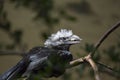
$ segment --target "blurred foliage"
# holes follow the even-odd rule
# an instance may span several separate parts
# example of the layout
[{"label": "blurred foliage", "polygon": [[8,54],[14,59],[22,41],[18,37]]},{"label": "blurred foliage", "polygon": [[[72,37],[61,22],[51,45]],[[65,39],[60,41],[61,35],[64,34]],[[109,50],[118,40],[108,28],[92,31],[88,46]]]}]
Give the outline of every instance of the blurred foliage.
[{"label": "blurred foliage", "polygon": [[[65,11],[67,10],[65,10],[61,8],[59,12],[59,8],[58,10],[57,14],[58,12],[58,16],[56,17],[51,14],[53,11],[54,13],[54,8],[55,8],[54,4],[54,0],[10,0],[10,1],[15,3],[15,7],[17,8],[21,6],[23,6],[32,10],[37,13],[34,19],[34,20],[43,19],[43,22],[44,20],[47,26],[48,24],[48,27],[53,27],[53,25],[59,22],[60,22],[60,20],[59,16],[63,15],[62,16],[62,18],[66,19],[70,21],[74,21],[75,19],[75,17],[70,15]],[[62,13],[61,14],[61,9],[62,9]]]},{"label": "blurred foliage", "polygon": [[75,69],[75,72],[79,75],[77,76],[82,77],[84,72],[86,68],[86,66],[87,65],[83,64],[79,66],[77,66],[79,67]]},{"label": "blurred foliage", "polygon": [[7,14],[4,10],[4,12],[1,12],[0,17],[0,28],[7,32],[10,32],[11,27],[11,23],[10,23],[7,18]]},{"label": "blurred foliage", "polygon": [[69,73],[66,72],[62,77],[62,80],[71,80],[72,75],[71,77],[71,75],[73,74]]},{"label": "blurred foliage", "polygon": [[107,49],[103,50],[103,52],[107,54],[109,58],[110,59],[114,62],[120,62],[120,42],[117,42],[117,45],[113,45],[111,46]]},{"label": "blurred foliage", "polygon": [[11,36],[14,40],[14,41],[16,44],[20,44],[21,43],[22,35],[23,32],[20,30],[15,30],[11,35]]},{"label": "blurred foliage", "polygon": [[50,36],[50,32],[42,32],[42,34],[41,34],[44,40],[45,40],[49,37],[47,36]]},{"label": "blurred foliage", "polygon": [[2,0],[0,0],[0,15],[2,13],[3,9],[4,1]]},{"label": "blurred foliage", "polygon": [[56,10],[59,10],[56,12],[58,16],[55,16],[51,13],[54,12],[55,7],[54,4],[55,6],[54,0],[9,0],[13,3],[14,3],[16,8],[19,8],[21,6],[25,7],[35,12],[36,12],[36,16],[32,19],[37,20],[42,19],[44,21],[48,28],[48,30],[45,30],[47,31],[41,33],[41,34],[43,38],[43,39],[47,39],[49,34],[51,34],[52,31],[54,27],[54,25],[60,22],[61,18],[65,19],[69,21],[74,21],[77,19],[75,17],[66,12],[66,10],[61,8]]},{"label": "blurred foliage", "polygon": [[89,53],[93,51],[94,49],[94,44],[85,43],[85,46],[82,48],[88,53]]},{"label": "blurred foliage", "polygon": [[15,48],[15,44],[8,44],[8,46],[7,44],[5,48],[8,50],[13,50]]},{"label": "blurred foliage", "polygon": [[90,3],[85,0],[81,0],[80,2],[74,3],[69,3],[68,6],[69,9],[77,13],[85,15],[90,15],[94,13],[91,7]]},{"label": "blurred foliage", "polygon": [[[105,53],[111,62],[112,63],[116,65],[113,65],[113,69],[120,74],[120,41],[118,41],[116,45],[113,45],[109,47],[108,48],[103,50],[103,53]],[[120,39],[120,38],[119,37],[119,39]],[[117,80],[118,80],[118,79],[117,78]]]},{"label": "blurred foliage", "polygon": [[0,43],[0,49],[2,49],[4,45],[3,43]]},{"label": "blurred foliage", "polygon": [[[6,48],[6,49],[14,49],[17,46],[21,45],[22,33],[24,32],[22,30],[15,30],[15,31],[13,31],[11,29],[12,28],[12,25],[11,22],[8,20],[8,18],[7,18],[7,12],[4,11],[4,9],[3,9],[3,3],[2,6],[0,6],[0,10],[1,12],[0,12],[0,29],[7,33],[6,34],[9,36],[9,38],[13,40],[13,43],[12,44],[4,44],[4,43],[0,44],[2,48],[2,46],[4,45],[4,48]],[[4,3],[4,2],[3,2]]]},{"label": "blurred foliage", "polygon": [[61,17],[67,19],[65,20],[76,21],[77,20],[76,17],[73,16],[68,14],[65,10],[61,9],[60,8],[59,13]]}]

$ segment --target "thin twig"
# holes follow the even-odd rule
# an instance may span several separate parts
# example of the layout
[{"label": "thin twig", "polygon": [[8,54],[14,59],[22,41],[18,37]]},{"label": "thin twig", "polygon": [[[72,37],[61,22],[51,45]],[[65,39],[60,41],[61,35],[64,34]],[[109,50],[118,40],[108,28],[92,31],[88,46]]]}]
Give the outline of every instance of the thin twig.
[{"label": "thin twig", "polygon": [[114,25],[107,31],[106,30],[106,34],[105,32],[101,38],[100,38],[96,44],[95,43],[94,50],[89,54],[93,57],[95,53],[95,52],[99,47],[102,43],[113,31],[119,27],[120,27],[120,21],[118,22]]},{"label": "thin twig", "polygon": [[25,55],[25,52],[12,51],[4,50],[0,50],[0,56],[3,55],[18,55],[22,56]]},{"label": "thin twig", "polygon": [[90,64],[93,69],[95,77],[96,80],[100,80],[98,69],[98,67],[94,61],[92,60],[91,55],[89,55],[85,57],[86,61]]},{"label": "thin twig", "polygon": [[74,60],[70,62],[70,64],[65,68],[71,68],[75,66],[79,65],[85,62],[85,59],[84,58],[80,58],[75,60]]},{"label": "thin twig", "polygon": [[88,54],[89,55],[85,57],[87,62],[89,62],[89,63],[93,69],[94,71],[95,78],[96,80],[100,80],[99,73],[98,72],[98,68],[92,58],[94,56],[95,52],[106,38],[107,38],[110,33],[111,33],[120,26],[120,22],[119,22],[113,26],[107,31],[106,32],[100,39],[101,40],[97,40],[99,41],[95,44],[94,48],[95,47],[93,51]]},{"label": "thin twig", "polygon": [[[110,34],[111,33],[120,26],[120,21],[118,22],[114,25],[113,24],[112,28],[109,29],[98,41],[95,45],[94,47],[95,47],[93,51],[88,54],[92,57],[93,57],[95,53],[95,51],[99,48],[102,43]],[[69,66],[72,66],[73,67],[85,62],[84,60],[86,56],[84,58],[83,57],[81,61],[81,58],[75,60],[70,62]],[[101,69],[105,69],[103,70],[107,73],[113,74],[111,73],[115,71],[114,70],[110,68],[103,66],[99,64],[99,66],[103,67],[105,67]],[[116,73],[116,75],[112,75],[112,76],[116,76],[118,74],[119,77],[119,73]],[[101,70],[100,68],[99,70]],[[88,55],[87,54],[87,56],[88,56]],[[72,64],[71,65],[71,63],[72,63]],[[77,64],[76,65],[76,63],[77,63]],[[97,64],[98,64],[98,63],[97,62]]]},{"label": "thin twig", "polygon": [[96,62],[97,65],[99,70],[98,71],[106,73],[111,76],[118,78],[120,78],[120,72],[117,71],[106,65],[102,63],[98,62]]},{"label": "thin twig", "polygon": [[[105,73],[111,76],[118,78],[120,78],[120,73],[108,66],[104,64],[97,62],[95,62],[98,68],[98,72],[99,71],[103,73]],[[82,64],[87,63],[85,60],[85,58],[80,58],[75,60],[74,60],[70,62],[69,66],[67,66],[68,69],[79,65]]]}]

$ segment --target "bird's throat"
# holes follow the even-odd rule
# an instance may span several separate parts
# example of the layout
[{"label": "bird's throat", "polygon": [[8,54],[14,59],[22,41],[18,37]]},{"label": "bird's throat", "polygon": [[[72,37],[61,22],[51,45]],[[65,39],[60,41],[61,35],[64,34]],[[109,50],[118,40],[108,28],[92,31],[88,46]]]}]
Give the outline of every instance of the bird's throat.
[{"label": "bird's throat", "polygon": [[69,49],[71,45],[58,45],[60,46],[55,46],[52,48],[60,50],[65,50],[69,51]]}]

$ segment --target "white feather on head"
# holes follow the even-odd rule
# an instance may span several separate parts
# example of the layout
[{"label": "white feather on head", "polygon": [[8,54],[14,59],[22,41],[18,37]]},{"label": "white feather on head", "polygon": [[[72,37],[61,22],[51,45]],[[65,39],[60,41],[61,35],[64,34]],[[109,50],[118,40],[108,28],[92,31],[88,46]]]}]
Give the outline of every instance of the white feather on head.
[{"label": "white feather on head", "polygon": [[52,34],[51,37],[48,38],[51,38],[52,40],[56,40],[62,37],[69,37],[73,35],[72,30],[62,29],[61,30],[56,33],[57,34]]},{"label": "white feather on head", "polygon": [[[72,30],[62,29],[56,33],[51,35],[45,42],[44,45],[48,46],[49,44],[50,46],[52,41],[53,42],[57,40],[62,37],[69,37],[73,35]],[[54,45],[58,45],[56,43],[54,43],[56,44],[52,43]],[[58,44],[59,44],[59,43],[58,42]]]}]

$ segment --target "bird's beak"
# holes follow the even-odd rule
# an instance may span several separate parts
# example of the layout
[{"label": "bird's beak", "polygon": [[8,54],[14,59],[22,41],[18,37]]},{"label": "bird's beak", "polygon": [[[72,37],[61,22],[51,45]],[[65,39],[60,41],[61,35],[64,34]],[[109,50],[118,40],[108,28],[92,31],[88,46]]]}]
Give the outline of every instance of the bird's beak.
[{"label": "bird's beak", "polygon": [[82,40],[79,36],[75,35],[73,35],[70,40],[74,43],[80,43],[81,39]]},{"label": "bird's beak", "polygon": [[73,35],[69,38],[69,42],[68,40],[67,44],[76,44],[80,43],[81,39],[82,40],[79,36],[75,35]]}]

